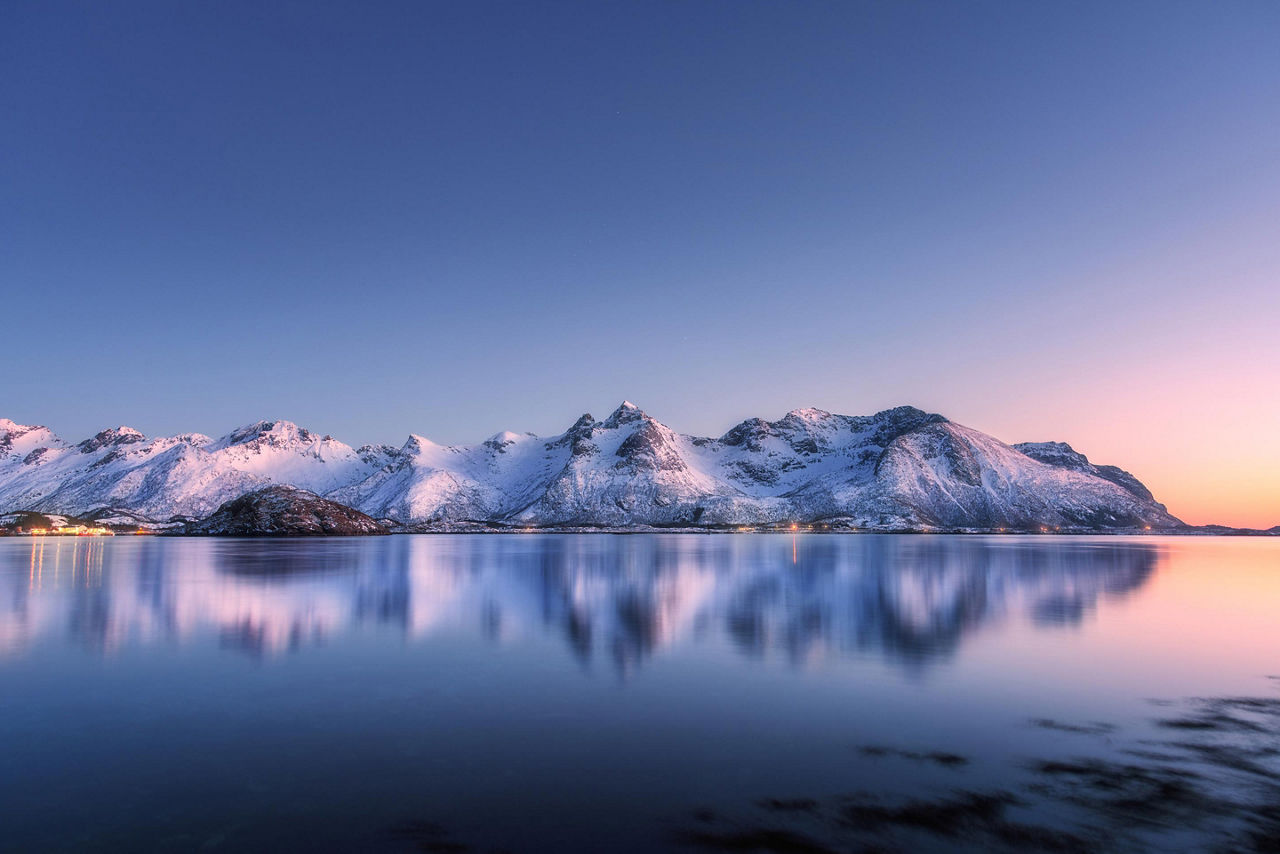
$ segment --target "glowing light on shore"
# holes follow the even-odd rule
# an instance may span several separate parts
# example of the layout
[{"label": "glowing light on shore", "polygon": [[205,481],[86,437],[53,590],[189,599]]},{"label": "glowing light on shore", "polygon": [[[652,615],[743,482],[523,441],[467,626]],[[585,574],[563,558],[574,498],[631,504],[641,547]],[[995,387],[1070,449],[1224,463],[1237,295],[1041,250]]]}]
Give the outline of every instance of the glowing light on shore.
[{"label": "glowing light on shore", "polygon": [[99,526],[94,527],[79,525],[50,528],[30,528],[27,534],[31,536],[91,536],[95,537],[106,536],[115,536],[115,532],[108,528]]}]

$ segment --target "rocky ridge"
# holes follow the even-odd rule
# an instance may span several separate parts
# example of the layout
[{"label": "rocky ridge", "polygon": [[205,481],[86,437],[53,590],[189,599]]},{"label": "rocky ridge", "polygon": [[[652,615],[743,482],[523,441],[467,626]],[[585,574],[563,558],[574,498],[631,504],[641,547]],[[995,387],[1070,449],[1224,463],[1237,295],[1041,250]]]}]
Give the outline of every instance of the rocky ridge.
[{"label": "rocky ridge", "polygon": [[935,414],[904,405],[868,416],[845,416],[810,408],[794,410],[776,421],[749,418],[717,438],[681,435],[627,401],[602,420],[583,414],[563,433],[548,437],[504,431],[474,445],[445,446],[414,434],[399,448],[370,444],[357,449],[286,421],[257,421],[217,439],[195,433],[150,439],[124,426],[72,446],[45,429],[0,420],[0,510],[30,510],[85,515],[112,509],[157,520],[206,517],[231,500],[271,485],[289,485],[353,508],[398,530],[451,530],[471,528],[726,528],[801,524],[865,530],[1168,530],[1182,526],[1134,475],[1114,466],[1095,465],[1067,444],[1052,442],[1011,445]]}]

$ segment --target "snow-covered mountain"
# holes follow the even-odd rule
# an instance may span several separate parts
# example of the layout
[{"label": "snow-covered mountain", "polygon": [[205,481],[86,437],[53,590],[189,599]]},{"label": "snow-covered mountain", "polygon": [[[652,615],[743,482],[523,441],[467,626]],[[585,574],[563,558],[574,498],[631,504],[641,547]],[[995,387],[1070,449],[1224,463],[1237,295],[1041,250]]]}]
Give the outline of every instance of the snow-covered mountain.
[{"label": "snow-covered mountain", "polygon": [[288,422],[262,422],[239,429],[218,440],[192,433],[147,440],[140,432],[123,426],[103,431],[77,445],[68,445],[43,427],[28,427],[0,418],[0,507],[84,514],[107,507],[131,510],[151,519],[166,519],[174,515],[204,517],[228,500],[265,485],[283,483],[322,493],[365,477],[385,463],[385,452],[375,448],[354,449],[327,436],[321,437]]},{"label": "snow-covered mountain", "polygon": [[602,421],[585,414],[557,437],[502,432],[476,445],[443,446],[413,434],[402,447],[366,446],[358,449],[283,421],[257,422],[215,440],[197,433],[150,440],[126,426],[108,430],[74,446],[63,442],[46,429],[0,420],[0,510],[35,510],[78,515],[113,507],[161,520],[174,515],[205,516],[226,500],[271,483],[300,487],[406,528],[451,528],[475,524],[542,527],[723,526],[817,523],[866,529],[972,528],[1168,528],[1180,525],[1134,476],[1114,466],[1097,466],[1065,444],[1048,442],[1009,446],[983,433],[909,406],[866,416],[842,416],[815,409],[796,410],[774,422],[750,418],[716,439],[681,435],[626,401]]}]

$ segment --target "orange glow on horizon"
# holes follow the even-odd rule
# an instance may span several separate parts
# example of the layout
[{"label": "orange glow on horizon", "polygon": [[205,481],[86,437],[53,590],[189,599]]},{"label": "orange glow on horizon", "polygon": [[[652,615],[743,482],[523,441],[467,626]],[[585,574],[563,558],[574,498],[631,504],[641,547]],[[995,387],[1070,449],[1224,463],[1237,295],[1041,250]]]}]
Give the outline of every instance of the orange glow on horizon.
[{"label": "orange glow on horizon", "polygon": [[1008,443],[1049,440],[1066,442],[1096,465],[1115,465],[1135,475],[1174,516],[1191,525],[1220,524],[1236,527],[1266,529],[1280,525],[1280,396],[1274,393],[1274,368],[1221,364],[1221,358],[1196,370],[1188,367],[1185,359],[1143,372],[1156,378],[1137,385],[1129,378],[1092,374],[1082,379],[1069,378],[1039,389],[1018,384],[1018,411],[1009,410],[1004,400],[983,400],[983,390],[961,389],[952,407],[943,399],[929,408]]}]

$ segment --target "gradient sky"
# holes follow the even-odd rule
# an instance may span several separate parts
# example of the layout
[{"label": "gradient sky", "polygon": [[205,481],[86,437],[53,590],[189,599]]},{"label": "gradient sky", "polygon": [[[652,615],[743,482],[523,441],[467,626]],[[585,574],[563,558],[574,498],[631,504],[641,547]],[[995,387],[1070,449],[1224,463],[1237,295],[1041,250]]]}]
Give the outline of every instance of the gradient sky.
[{"label": "gradient sky", "polygon": [[501,429],[561,432],[584,410],[601,416],[626,397],[681,432],[718,435],[740,419],[809,405],[855,415],[910,402],[1011,441],[1057,439],[1137,473],[1185,521],[1273,526],[1280,513],[1280,3],[748,3],[66,3],[7,1],[0,8],[0,416],[47,425],[72,440],[122,422],[154,435],[193,430],[216,434],[261,417],[285,417],[356,444],[422,433],[442,442],[475,441]]}]

